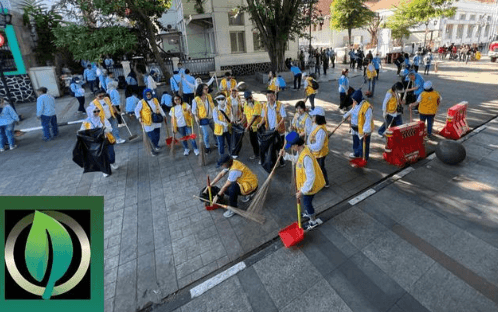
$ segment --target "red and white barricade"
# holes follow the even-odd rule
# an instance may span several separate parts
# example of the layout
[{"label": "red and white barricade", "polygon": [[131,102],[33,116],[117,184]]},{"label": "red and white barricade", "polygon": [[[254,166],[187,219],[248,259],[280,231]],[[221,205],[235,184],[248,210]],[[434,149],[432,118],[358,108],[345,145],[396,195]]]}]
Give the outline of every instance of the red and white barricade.
[{"label": "red and white barricade", "polygon": [[424,140],[426,133],[425,123],[421,121],[414,122],[399,126],[389,128],[385,133],[387,140],[383,157],[388,163],[401,167],[408,163],[414,163],[417,161],[426,157],[426,153],[425,149]]},{"label": "red and white barricade", "polygon": [[468,102],[462,102],[455,105],[448,109],[446,124],[444,128],[438,133],[446,138],[456,140],[460,138],[470,130],[466,120],[467,112]]}]

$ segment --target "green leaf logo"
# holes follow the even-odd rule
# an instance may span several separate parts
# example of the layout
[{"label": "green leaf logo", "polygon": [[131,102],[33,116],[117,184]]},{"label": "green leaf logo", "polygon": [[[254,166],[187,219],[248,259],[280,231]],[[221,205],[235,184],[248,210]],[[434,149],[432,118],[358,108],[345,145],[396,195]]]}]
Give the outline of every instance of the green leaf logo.
[{"label": "green leaf logo", "polygon": [[73,255],[73,246],[70,235],[67,231],[58,221],[47,215],[36,210],[32,226],[28,236],[25,251],[25,259],[28,270],[32,277],[39,282],[42,281],[47,271],[49,255],[49,242],[48,237],[50,237],[53,253],[53,260],[50,275],[42,299],[50,299],[56,282],[65,274],[71,262]]}]

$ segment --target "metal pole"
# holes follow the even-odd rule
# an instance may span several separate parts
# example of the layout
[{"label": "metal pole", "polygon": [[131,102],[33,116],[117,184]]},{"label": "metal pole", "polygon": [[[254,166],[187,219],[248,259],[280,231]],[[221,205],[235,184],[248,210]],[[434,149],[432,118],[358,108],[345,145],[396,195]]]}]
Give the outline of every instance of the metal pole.
[{"label": "metal pole", "polygon": [[310,26],[309,24],[310,29],[309,34],[310,32],[309,47],[309,52],[311,58],[312,43],[311,45],[311,42],[312,38],[311,35],[312,19],[312,10],[313,0],[310,0],[309,16],[310,22]]}]

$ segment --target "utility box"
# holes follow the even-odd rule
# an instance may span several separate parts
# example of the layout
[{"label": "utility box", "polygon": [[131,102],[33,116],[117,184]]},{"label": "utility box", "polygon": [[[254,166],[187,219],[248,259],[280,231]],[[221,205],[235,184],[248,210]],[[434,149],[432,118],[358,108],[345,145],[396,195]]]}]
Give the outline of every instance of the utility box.
[{"label": "utility box", "polygon": [[55,69],[56,67],[46,66],[44,67],[33,67],[29,69],[29,74],[33,87],[35,91],[41,87],[45,87],[49,90],[46,92],[54,97],[60,97],[61,94]]}]

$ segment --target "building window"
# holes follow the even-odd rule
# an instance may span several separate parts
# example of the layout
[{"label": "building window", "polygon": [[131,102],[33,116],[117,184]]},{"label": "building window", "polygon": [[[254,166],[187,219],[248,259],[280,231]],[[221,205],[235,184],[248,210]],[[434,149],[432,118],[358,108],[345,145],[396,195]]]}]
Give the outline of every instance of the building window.
[{"label": "building window", "polygon": [[460,20],[465,20],[466,18],[466,14],[460,14]]},{"label": "building window", "polygon": [[1,34],[5,39],[4,45],[0,48],[0,56],[4,63],[3,64],[3,71],[6,72],[10,72],[10,71],[14,72],[18,70],[15,62],[14,57],[9,46],[7,36],[4,32],[0,32]]},{"label": "building window", "polygon": [[489,33],[490,26],[488,25],[486,25],[484,35],[484,37],[487,37]]},{"label": "building window", "polygon": [[472,38],[473,31],[474,29],[474,25],[468,25],[467,34],[467,38]]},{"label": "building window", "polygon": [[452,38],[453,28],[453,24],[449,24],[447,25],[446,26],[446,32],[445,37],[446,39],[450,39]]},{"label": "building window", "polygon": [[475,21],[475,19],[476,15],[472,14],[474,15],[470,15],[470,21]]},{"label": "building window", "polygon": [[234,14],[236,13],[230,12],[228,13],[229,25],[232,26],[243,26],[244,24],[244,13]]},{"label": "building window", "polygon": [[253,39],[254,51],[266,51],[266,49],[263,42],[262,37],[258,32],[253,32]]},{"label": "building window", "polygon": [[457,32],[456,39],[462,39],[463,35],[463,33],[464,25],[458,25],[457,28]]},{"label": "building window", "polygon": [[245,45],[245,32],[241,31],[242,32],[230,32],[230,36],[231,48],[232,53],[244,53],[246,52]]}]

